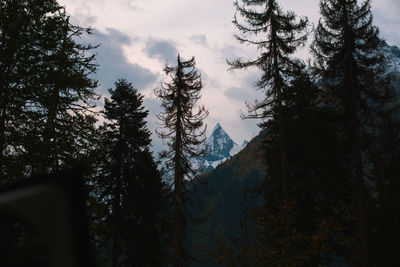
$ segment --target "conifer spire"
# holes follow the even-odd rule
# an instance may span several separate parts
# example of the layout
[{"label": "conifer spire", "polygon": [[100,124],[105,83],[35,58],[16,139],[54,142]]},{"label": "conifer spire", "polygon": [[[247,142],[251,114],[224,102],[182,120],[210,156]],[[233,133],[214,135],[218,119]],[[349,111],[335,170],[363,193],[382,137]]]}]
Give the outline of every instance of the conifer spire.
[{"label": "conifer spire", "polygon": [[160,138],[168,140],[168,150],[163,151],[161,155],[166,161],[166,170],[174,173],[174,200],[173,267],[179,267],[183,266],[187,263],[189,256],[183,246],[185,223],[185,219],[189,213],[186,206],[188,197],[185,181],[190,180],[196,175],[198,168],[192,163],[192,159],[201,157],[205,155],[206,151],[202,146],[205,140],[206,127],[203,127],[203,120],[207,117],[208,112],[204,106],[200,106],[197,112],[194,111],[195,106],[200,98],[200,92],[203,87],[200,75],[195,68],[195,58],[193,57],[189,60],[183,61],[178,53],[177,62],[177,66],[165,66],[164,71],[172,80],[168,83],[163,83],[160,90],[155,90],[155,94],[161,99],[164,112],[157,116],[160,121],[163,128],[155,131]]},{"label": "conifer spire", "polygon": [[[250,118],[258,118],[264,121],[272,117],[276,118],[280,125],[279,136],[281,144],[282,191],[284,198],[288,199],[290,193],[287,160],[286,136],[285,123],[285,115],[283,111],[285,89],[290,86],[290,82],[295,74],[302,68],[301,62],[290,57],[298,47],[304,44],[307,38],[306,28],[308,21],[305,17],[297,21],[296,15],[291,11],[284,13],[276,0],[243,0],[241,5],[237,0],[234,5],[244,21],[240,21],[235,13],[233,22],[241,34],[234,37],[241,43],[245,43],[256,46],[260,52],[260,56],[253,60],[247,60],[237,59],[233,61],[227,61],[232,69],[239,69],[251,67],[255,67],[263,71],[262,77],[256,84],[257,88],[265,92],[265,98],[252,104],[247,103],[249,114],[243,117]],[[261,127],[265,124],[260,123]]]},{"label": "conifer spire", "polygon": [[315,56],[315,68],[322,78],[332,104],[336,106],[342,113],[344,118],[343,133],[349,143],[349,153],[351,157],[347,164],[351,170],[352,175],[351,179],[355,185],[355,195],[358,210],[359,248],[360,266],[370,266],[367,216],[366,211],[366,198],[367,194],[365,183],[366,160],[365,156],[366,152],[371,146],[371,130],[374,126],[373,120],[380,108],[390,96],[384,81],[382,68],[380,64],[384,58],[379,51],[380,40],[378,36],[379,30],[372,24],[373,20],[371,12],[370,0],[361,2],[354,0],[323,0],[320,4],[322,17],[315,32],[315,39],[311,48]]}]

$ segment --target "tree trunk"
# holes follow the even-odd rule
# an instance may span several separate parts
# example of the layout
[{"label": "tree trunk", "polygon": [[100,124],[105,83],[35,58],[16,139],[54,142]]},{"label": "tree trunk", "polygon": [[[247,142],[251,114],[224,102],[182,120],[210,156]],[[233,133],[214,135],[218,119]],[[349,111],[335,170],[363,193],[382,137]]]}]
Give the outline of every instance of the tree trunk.
[{"label": "tree trunk", "polygon": [[360,250],[360,266],[365,267],[370,266],[369,258],[368,237],[367,227],[366,210],[366,198],[365,187],[363,177],[363,172],[361,150],[360,138],[359,129],[359,123],[357,115],[356,108],[353,108],[353,130],[354,152],[356,184],[357,198],[359,221]]},{"label": "tree trunk", "polygon": [[120,223],[120,218],[121,214],[120,209],[120,193],[116,194],[116,198],[114,208],[114,232],[113,237],[114,237],[113,241],[112,252],[112,267],[116,267],[120,265],[118,260],[120,255],[120,242],[121,238]]},{"label": "tree trunk", "polygon": [[278,53],[277,48],[275,37],[277,33],[276,32],[273,21],[271,24],[271,31],[272,51],[271,51],[274,55],[274,86],[273,90],[275,91],[278,113],[279,132],[280,150],[281,173],[282,187],[282,191],[284,200],[289,200],[290,194],[289,181],[288,166],[286,138],[285,120],[285,116],[282,104],[282,95],[279,70],[279,66],[277,54]]},{"label": "tree trunk", "polygon": [[[181,185],[180,168],[176,169],[174,180],[175,184],[174,197],[175,201],[174,206],[174,218],[173,253],[173,267],[179,267],[183,266],[183,254],[182,239],[181,234],[183,230],[183,215],[182,210],[183,198]],[[178,165],[180,164],[175,164]]]},{"label": "tree trunk", "polygon": [[[6,147],[5,128],[5,115],[6,111],[5,107],[2,107],[0,113],[0,168],[4,167],[3,166],[5,158],[3,155],[3,153]],[[1,175],[3,173],[1,172],[0,172]],[[1,169],[0,170],[2,171]]]},{"label": "tree trunk", "polygon": [[[5,164],[6,157],[3,154],[7,146],[6,129],[7,125],[7,121],[10,118],[7,118],[9,110],[8,110],[10,102],[14,99],[10,99],[10,95],[11,91],[8,87],[9,81],[8,81],[10,69],[11,53],[7,53],[5,57],[0,59],[0,60],[4,61],[0,65],[1,66],[0,73],[0,128],[0,174],[4,174],[3,171],[6,171],[6,168],[2,169]],[[2,34],[2,43],[5,44],[5,34]]]},{"label": "tree trunk", "polygon": [[[275,37],[277,33],[274,26],[274,22],[271,22],[272,52],[274,55],[274,90],[276,97],[278,115],[279,133],[280,156],[281,172],[282,193],[283,197],[283,207],[281,207],[282,215],[286,218],[288,218],[290,194],[290,189],[289,176],[288,165],[286,133],[285,121],[286,121],[284,108],[282,103],[283,99],[281,87],[281,78],[279,72],[278,52]],[[285,247],[285,254],[290,258],[293,254],[293,245],[291,239],[292,228],[288,220],[285,223],[287,244],[286,242]],[[272,1],[270,3],[272,6]]]},{"label": "tree trunk", "polygon": [[40,165],[39,170],[40,173],[46,173],[49,171],[57,171],[59,168],[57,148],[58,145],[56,139],[56,121],[59,103],[59,91],[57,88],[53,88],[54,91],[52,92],[50,104],[48,108],[48,114],[43,136],[43,144],[44,148],[43,159],[39,164]]},{"label": "tree trunk", "polygon": [[179,91],[183,89],[178,87],[177,106],[178,106],[177,111],[176,134],[174,167],[175,171],[174,180],[174,222],[173,245],[173,267],[183,267],[183,248],[182,244],[183,242],[182,238],[183,226],[183,194],[182,190],[183,176],[181,162],[181,155],[182,153],[181,148],[182,138],[181,119],[182,113],[180,103],[180,95]]},{"label": "tree trunk", "polygon": [[370,266],[369,254],[368,237],[366,210],[366,195],[363,177],[362,150],[361,148],[360,123],[358,115],[359,110],[358,106],[359,93],[357,87],[352,53],[352,49],[348,46],[347,50],[349,79],[351,88],[351,105],[350,109],[351,115],[351,124],[353,147],[353,152],[355,171],[355,180],[357,203],[359,222],[359,234],[360,242],[359,240],[360,258],[360,266],[365,267]]},{"label": "tree trunk", "polygon": [[[285,118],[283,110],[282,104],[279,100],[278,103],[278,108],[280,114],[279,117],[279,125],[280,147],[280,153],[281,171],[282,187],[283,199],[287,201],[289,200],[290,196],[290,188],[289,181],[288,166],[287,151],[286,140],[285,121],[284,117]],[[277,90],[280,91],[280,89]]]}]

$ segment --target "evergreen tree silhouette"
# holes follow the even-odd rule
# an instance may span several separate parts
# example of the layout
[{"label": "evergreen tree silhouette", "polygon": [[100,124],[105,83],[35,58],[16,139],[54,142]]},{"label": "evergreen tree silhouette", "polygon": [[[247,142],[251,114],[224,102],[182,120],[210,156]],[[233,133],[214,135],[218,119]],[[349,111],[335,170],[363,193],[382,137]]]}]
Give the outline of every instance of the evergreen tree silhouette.
[{"label": "evergreen tree silhouette", "polygon": [[[96,119],[88,111],[93,107],[89,102],[95,98],[94,88],[97,87],[97,82],[89,76],[96,71],[96,66],[93,62],[94,56],[89,55],[93,46],[79,44],[76,38],[92,30],[71,25],[63,7],[54,0],[41,0],[23,1],[8,0],[0,2],[0,186],[11,184],[26,177],[69,167],[83,162],[87,163],[92,150]],[[38,256],[37,251],[31,248],[35,241],[26,229],[19,232],[15,237],[23,250],[34,257]]]},{"label": "evergreen tree silhouette", "polygon": [[9,181],[34,174],[53,171],[73,165],[87,157],[91,150],[91,136],[94,132],[94,124],[96,120],[90,110],[94,104],[90,102],[97,97],[94,90],[97,86],[97,82],[89,76],[98,69],[94,61],[94,55],[89,55],[94,46],[79,44],[75,39],[84,34],[90,34],[92,30],[71,25],[63,7],[53,0],[39,1],[10,1],[1,1],[0,6],[1,18],[0,22],[1,48],[0,52],[1,76],[0,89],[1,95],[0,106],[0,142],[1,150],[0,157],[1,173]]},{"label": "evergreen tree silhouette", "polygon": [[[279,124],[272,118],[266,125],[266,138],[264,142],[265,159],[267,171],[267,176],[264,183],[265,210],[259,218],[259,223],[263,226],[264,232],[258,236],[253,249],[260,252],[255,256],[260,264],[266,260],[274,265],[293,266],[318,266],[323,263],[328,263],[332,261],[331,255],[347,255],[347,251],[341,251],[351,240],[352,225],[345,218],[350,213],[347,209],[350,202],[349,194],[352,188],[348,178],[348,169],[343,167],[343,155],[346,151],[342,136],[337,128],[341,123],[342,118],[340,113],[324,103],[323,93],[311,79],[310,75],[305,68],[292,82],[291,86],[285,91],[288,138],[288,165],[290,169],[291,191],[291,201],[287,204],[280,200],[280,186],[279,178],[281,174],[279,156],[279,142],[272,137],[279,132]],[[285,216],[294,233],[290,236],[286,236],[282,216]],[[290,256],[284,253],[279,246],[291,242],[293,246]],[[290,212],[283,215],[279,206],[286,205]]]},{"label": "evergreen tree silhouette", "polygon": [[160,90],[156,90],[155,94],[161,99],[164,112],[160,113],[158,117],[164,130],[157,129],[157,133],[160,138],[167,140],[168,150],[162,152],[161,157],[166,161],[166,171],[172,171],[174,175],[173,204],[174,215],[173,226],[173,267],[183,266],[187,263],[189,256],[183,246],[184,238],[185,221],[188,215],[186,206],[187,192],[185,185],[186,180],[194,178],[196,174],[197,170],[193,164],[193,158],[197,158],[205,155],[206,151],[201,146],[205,139],[205,135],[206,127],[203,128],[203,121],[209,113],[204,106],[200,106],[197,112],[195,106],[200,97],[200,92],[203,86],[200,76],[195,69],[195,61],[194,57],[186,61],[181,59],[180,55],[177,56],[177,66],[165,66],[164,71],[172,80],[168,83],[163,83]]},{"label": "evergreen tree silhouette", "polygon": [[42,27],[42,23],[46,20],[48,16],[54,15],[60,8],[56,1],[52,0],[40,1],[24,1],[11,0],[0,2],[0,173],[1,179],[0,183],[10,183],[19,178],[25,175],[25,161],[24,157],[26,153],[25,147],[26,139],[29,135],[27,133],[32,126],[34,118],[30,112],[31,103],[36,101],[36,93],[39,89],[38,83],[40,74],[39,67],[41,63],[39,40],[46,34]]},{"label": "evergreen tree silhouette", "polygon": [[390,97],[390,92],[385,87],[386,81],[382,79],[383,71],[379,64],[383,58],[379,51],[380,40],[378,36],[378,29],[372,24],[373,19],[369,0],[361,2],[354,0],[323,0],[320,4],[322,18],[319,23],[315,33],[315,39],[312,45],[312,50],[315,56],[317,69],[322,75],[325,87],[333,104],[344,114],[344,135],[347,139],[348,152],[351,156],[346,165],[351,169],[351,178],[354,182],[356,206],[358,210],[359,260],[355,258],[353,260],[359,261],[360,266],[371,266],[370,249],[368,234],[367,212],[366,201],[368,194],[365,183],[367,163],[366,152],[371,145],[371,133],[369,129],[374,126],[374,119],[381,107]]},{"label": "evergreen tree silhouette", "polygon": [[[284,92],[295,72],[301,68],[301,62],[290,57],[296,50],[297,48],[305,43],[307,36],[304,32],[307,25],[307,19],[301,19],[297,23],[295,14],[291,12],[284,13],[278,5],[278,1],[274,0],[257,1],[253,0],[244,0],[242,6],[236,1],[234,5],[239,13],[243,18],[244,22],[241,21],[235,16],[233,23],[243,35],[235,37],[239,42],[254,45],[260,50],[260,56],[253,60],[246,61],[239,59],[228,63],[232,69],[239,69],[251,67],[256,67],[262,70],[262,77],[256,84],[257,88],[265,92],[265,98],[252,104],[248,104],[249,115],[245,117],[252,118],[259,118],[264,120],[273,117],[279,122],[280,155],[282,172],[282,194],[285,199],[289,199],[290,190],[287,161],[287,157],[285,121],[285,115],[283,111],[284,101]],[[255,36],[262,36],[257,40]],[[252,38],[246,36],[253,35]],[[263,126],[263,122],[259,125]]]},{"label": "evergreen tree silhouette", "polygon": [[165,192],[161,177],[150,151],[150,133],[147,128],[145,119],[148,114],[143,105],[143,96],[129,83],[125,79],[120,79],[115,84],[115,89],[110,89],[111,99],[105,99],[104,113],[106,121],[99,129],[101,135],[99,149],[100,161],[99,172],[96,181],[100,191],[101,197],[107,208],[107,213],[104,218],[106,225],[105,247],[111,239],[111,266],[160,266],[165,263],[166,249],[163,245],[163,231],[165,231],[162,215],[169,208],[165,206],[166,200]]},{"label": "evergreen tree silhouette", "polygon": [[43,30],[46,34],[39,41],[42,64],[39,69],[38,89],[35,93],[37,99],[31,112],[36,116],[36,122],[33,128],[28,133],[33,137],[28,144],[27,149],[31,160],[34,173],[45,173],[58,170],[75,164],[91,153],[90,143],[94,143],[91,139],[94,133],[94,125],[96,119],[92,110],[95,106],[94,101],[98,99],[98,95],[94,91],[99,84],[91,76],[97,69],[92,51],[96,46],[80,44],[76,42],[76,38],[93,31],[89,28],[82,28],[71,24],[65,10],[61,8],[53,16],[49,16],[42,24]]},{"label": "evergreen tree silhouette", "polygon": [[[247,104],[249,113],[245,118],[251,118],[262,119],[260,126],[265,128],[268,119],[272,118],[277,122],[279,130],[275,136],[279,142],[280,175],[281,191],[282,193],[280,197],[283,201],[290,202],[290,193],[291,189],[288,160],[288,145],[287,114],[285,114],[285,92],[296,74],[302,67],[302,63],[291,57],[297,48],[305,43],[307,36],[306,29],[308,20],[304,18],[297,20],[296,15],[292,12],[283,12],[276,0],[243,0],[241,5],[237,0],[234,4],[238,13],[243,17],[241,21],[235,13],[233,23],[242,34],[234,36],[240,42],[256,46],[260,52],[259,57],[253,60],[247,60],[237,59],[233,61],[227,61],[232,69],[241,69],[251,67],[255,67],[263,71],[260,80],[256,82],[256,87],[265,93],[265,98],[252,104]],[[284,251],[289,255],[292,254],[293,248],[292,244],[286,242]],[[289,241],[292,230],[288,226],[286,233]],[[281,205],[283,213],[290,212],[290,209],[284,210],[288,205]],[[282,218],[289,218],[286,215],[282,214]],[[287,226],[290,222],[286,222]]]}]

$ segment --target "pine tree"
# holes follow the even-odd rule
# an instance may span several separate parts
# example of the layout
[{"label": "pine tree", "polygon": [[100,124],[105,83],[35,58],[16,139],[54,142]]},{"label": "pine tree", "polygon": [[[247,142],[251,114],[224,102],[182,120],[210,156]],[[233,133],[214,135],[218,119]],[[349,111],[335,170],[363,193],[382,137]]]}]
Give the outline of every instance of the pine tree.
[{"label": "pine tree", "polygon": [[54,15],[60,8],[56,1],[52,0],[41,1],[11,0],[0,2],[0,153],[0,175],[2,179],[1,183],[7,183],[26,174],[25,169],[24,157],[26,150],[24,146],[25,140],[29,135],[27,134],[28,130],[32,125],[34,119],[29,111],[32,105],[36,100],[36,93],[39,89],[38,83],[39,67],[42,63],[40,55],[40,51],[41,47],[39,42],[45,33],[42,27],[42,23],[50,16]]},{"label": "pine tree", "polygon": [[39,43],[41,48],[41,58],[39,90],[35,92],[37,99],[31,112],[36,116],[36,123],[29,133],[33,137],[30,141],[28,149],[32,162],[32,172],[40,173],[54,171],[76,164],[90,153],[90,145],[96,119],[92,110],[94,106],[93,102],[98,97],[94,90],[97,86],[97,81],[90,76],[96,71],[97,66],[94,62],[94,56],[91,51],[95,46],[76,43],[76,39],[84,34],[90,34],[92,29],[71,25],[64,9],[60,9],[52,16],[47,17],[43,24],[43,35]]},{"label": "pine tree", "polygon": [[[278,125],[279,130],[275,136],[279,142],[280,175],[281,193],[280,198],[289,203],[291,187],[289,178],[290,174],[288,162],[288,145],[287,114],[285,114],[285,92],[290,85],[291,81],[295,75],[302,67],[302,63],[296,60],[291,57],[298,47],[304,44],[307,38],[305,31],[307,26],[307,19],[302,18],[298,22],[296,16],[293,12],[284,13],[279,6],[278,1],[274,0],[243,0],[241,6],[237,0],[234,4],[239,14],[243,17],[243,21],[239,20],[235,14],[233,22],[242,35],[235,38],[240,42],[256,46],[260,52],[260,56],[253,60],[244,61],[240,59],[228,63],[232,69],[239,69],[251,67],[256,67],[262,71],[262,77],[256,84],[257,88],[265,92],[265,98],[252,104],[248,104],[249,115],[245,116],[248,118],[256,118],[264,120],[259,125],[265,128],[269,118],[274,118]],[[286,243],[284,250],[290,255],[293,248],[292,244]],[[284,213],[290,212],[290,209],[282,210],[282,218],[289,218]],[[289,239],[292,229],[286,227],[286,234]],[[288,206],[283,204],[280,208],[284,209]],[[290,226],[287,221],[285,226]]]},{"label": "pine tree", "polygon": [[185,222],[187,215],[187,205],[186,201],[188,197],[185,186],[186,180],[194,177],[197,171],[193,164],[193,158],[197,158],[205,155],[205,150],[200,147],[205,140],[205,135],[206,127],[203,128],[203,121],[209,113],[204,106],[200,106],[197,112],[194,110],[197,102],[200,98],[200,91],[203,86],[200,76],[195,69],[195,60],[193,56],[190,60],[185,61],[178,55],[176,68],[168,65],[164,68],[165,73],[171,77],[171,82],[162,84],[161,89],[154,92],[161,99],[164,112],[158,115],[158,117],[162,124],[164,131],[157,130],[158,136],[169,141],[167,143],[169,149],[160,154],[166,163],[166,167],[167,171],[173,171],[174,175],[173,204],[174,214],[173,229],[173,266],[178,267],[184,266],[187,263],[188,257],[183,245]]},{"label": "pine tree", "polygon": [[110,89],[111,99],[105,99],[104,113],[106,121],[100,130],[101,134],[100,154],[101,158],[97,183],[101,196],[107,207],[107,213],[104,218],[106,225],[105,247],[111,242],[110,256],[111,260],[111,266],[121,266],[125,264],[132,266],[159,266],[165,263],[165,248],[162,244],[164,228],[161,217],[166,200],[161,177],[150,151],[150,133],[147,128],[145,119],[149,112],[143,108],[143,96],[129,83],[125,79],[120,79],[115,84],[115,90]]},{"label": "pine tree", "polygon": [[[342,167],[343,160],[342,156],[345,150],[342,137],[337,129],[341,122],[342,118],[339,113],[330,107],[325,105],[323,101],[323,94],[311,80],[308,74],[305,70],[292,81],[291,87],[286,90],[286,98],[285,112],[287,116],[288,144],[288,164],[290,169],[291,189],[291,201],[287,203],[281,201],[279,190],[280,186],[279,179],[281,174],[279,158],[279,142],[272,137],[279,132],[278,123],[272,118],[266,125],[267,137],[264,144],[267,172],[264,189],[265,201],[265,208],[259,219],[259,223],[263,226],[263,230],[258,236],[254,251],[260,251],[255,255],[259,263],[267,259],[272,265],[295,266],[316,266],[330,261],[332,255],[346,255],[341,249],[349,242],[352,229],[347,216],[348,212],[350,184],[348,180],[347,169]],[[294,247],[289,255],[279,248],[279,244],[285,244],[291,242]],[[285,236],[285,221],[289,221],[289,225],[293,230],[293,236]],[[285,204],[290,211],[285,213],[279,208]]]},{"label": "pine tree", "polygon": [[315,32],[315,39],[312,46],[312,50],[315,55],[316,66],[322,75],[324,84],[332,102],[343,115],[344,121],[343,134],[346,138],[350,157],[346,162],[351,172],[351,178],[354,182],[356,206],[358,210],[359,262],[361,266],[370,266],[371,262],[369,257],[370,253],[368,236],[367,209],[366,205],[367,195],[365,179],[367,173],[366,152],[371,146],[371,130],[374,126],[374,119],[384,102],[390,98],[390,93],[384,86],[385,82],[382,78],[382,70],[379,65],[383,58],[379,53],[379,46],[381,42],[378,36],[378,30],[372,23],[373,19],[369,0],[359,3],[355,0],[323,0],[320,5],[322,17]]},{"label": "pine tree", "polygon": [[[52,171],[86,161],[92,150],[93,143],[88,136],[94,133],[95,118],[89,114],[83,114],[92,107],[87,103],[94,97],[93,89],[98,85],[89,75],[96,69],[92,56],[86,54],[93,47],[77,44],[77,37],[89,31],[69,24],[65,11],[55,0],[0,0],[0,182],[2,186],[36,173]],[[37,252],[31,248],[33,240],[25,230],[16,235],[18,244],[27,252],[37,257]]]},{"label": "pine tree", "polygon": [[90,102],[96,98],[94,90],[97,86],[97,82],[89,76],[98,68],[94,63],[94,55],[89,55],[93,46],[89,45],[78,44],[76,38],[92,30],[71,25],[64,9],[55,0],[39,1],[10,1],[1,1],[0,7],[2,12],[0,25],[1,41],[1,87],[0,142],[2,152],[0,161],[2,175],[7,176],[8,180],[33,174],[47,172],[73,165],[89,155],[91,146],[90,136],[94,131],[94,124],[96,120],[89,111],[94,106]]},{"label": "pine tree", "polygon": [[[307,25],[307,19],[302,19],[297,22],[295,14],[291,12],[284,13],[279,6],[277,0],[267,0],[263,1],[255,0],[244,0],[242,7],[236,0],[235,7],[245,21],[241,23],[235,15],[233,22],[243,36],[236,36],[237,40],[242,43],[247,43],[257,46],[261,54],[257,59],[245,61],[238,59],[232,62],[228,62],[232,69],[240,69],[250,67],[258,67],[263,73],[261,78],[256,84],[257,88],[265,92],[265,99],[248,105],[249,111],[248,118],[260,118],[264,120],[273,117],[277,119],[279,123],[280,155],[282,174],[282,194],[285,199],[289,199],[290,191],[287,157],[286,137],[287,133],[285,129],[285,115],[283,111],[284,101],[284,91],[289,85],[288,83],[293,76],[293,73],[298,70],[301,66],[300,62],[289,57],[296,51],[299,46],[305,43],[307,35],[303,33]],[[247,34],[256,35],[263,35],[259,40],[250,39]]]}]

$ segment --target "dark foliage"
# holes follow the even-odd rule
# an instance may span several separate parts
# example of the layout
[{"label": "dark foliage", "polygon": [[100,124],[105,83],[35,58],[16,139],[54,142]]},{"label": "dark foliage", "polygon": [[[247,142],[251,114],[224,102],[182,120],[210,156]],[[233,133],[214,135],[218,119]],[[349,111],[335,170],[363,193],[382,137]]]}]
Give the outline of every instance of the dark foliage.
[{"label": "dark foliage", "polygon": [[35,92],[37,101],[31,111],[37,121],[28,134],[35,137],[29,141],[28,153],[32,162],[33,173],[43,173],[57,170],[73,165],[87,157],[91,153],[90,145],[96,120],[92,109],[97,96],[94,90],[97,86],[97,82],[90,77],[96,71],[97,66],[94,62],[94,55],[88,56],[94,47],[90,45],[77,44],[76,39],[82,35],[91,33],[91,29],[82,28],[77,26],[71,25],[65,11],[61,9],[57,12],[56,16],[48,18],[43,24],[43,32],[49,33],[40,39],[41,53],[41,64],[38,84],[39,90]]},{"label": "dark foliage", "polygon": [[[265,98],[252,104],[248,104],[249,115],[244,117],[263,119],[259,125],[263,128],[267,127],[271,117],[278,126],[278,130],[268,137],[279,143],[279,157],[274,157],[279,159],[279,177],[281,192],[279,198],[290,203],[292,182],[290,179],[288,138],[289,134],[288,115],[285,108],[288,104],[287,91],[291,87],[291,83],[301,70],[303,65],[300,61],[292,58],[293,54],[299,46],[304,45],[307,38],[305,31],[307,26],[307,19],[302,18],[298,22],[296,15],[292,12],[283,12],[279,6],[278,1],[272,0],[261,1],[257,0],[244,0],[240,5],[237,0],[234,5],[244,21],[240,21],[235,15],[233,22],[242,34],[235,38],[240,42],[254,45],[260,50],[260,55],[257,59],[244,61],[240,59],[227,63],[234,69],[240,69],[250,67],[256,67],[262,71],[262,77],[256,84],[257,88],[265,91]],[[286,232],[286,236],[289,240],[293,229],[289,217],[283,214],[290,213],[289,205],[281,205],[278,209],[282,210],[282,229]],[[295,249],[290,242],[285,242],[279,249],[288,255],[293,255]],[[269,257],[264,254],[260,257]]]},{"label": "dark foliage", "polygon": [[130,83],[122,79],[115,83],[115,89],[110,89],[111,99],[106,98],[104,114],[106,121],[99,129],[101,136],[99,148],[100,161],[98,176],[95,180],[102,202],[106,207],[104,217],[98,219],[104,221],[104,235],[100,236],[103,240],[104,251],[110,256],[108,260],[112,266],[161,266],[165,263],[167,252],[164,242],[166,237],[166,225],[164,216],[168,209],[165,189],[159,172],[150,151],[150,133],[147,128],[145,120],[148,114],[143,105],[143,96]]},{"label": "dark foliage", "polygon": [[71,25],[64,9],[55,1],[11,1],[1,1],[1,24],[0,28],[1,40],[0,62],[1,66],[1,108],[0,121],[1,163],[2,175],[7,176],[8,180],[33,174],[55,171],[75,164],[81,161],[90,154],[90,136],[93,132],[95,120],[90,110],[93,106],[92,100],[97,99],[93,89],[97,87],[97,82],[89,76],[98,68],[94,63],[94,55],[88,57],[88,52],[95,47],[88,45],[83,45],[76,42],[76,38],[84,34],[90,34],[91,30]]},{"label": "dark foliage", "polygon": [[47,34],[42,32],[41,24],[47,19],[46,14],[55,14],[60,8],[56,1],[51,0],[47,1],[16,1],[11,0],[0,2],[0,152],[0,169],[1,183],[10,183],[25,173],[22,156],[25,152],[24,145],[26,136],[26,128],[32,127],[32,117],[28,110],[31,102],[35,101],[35,96],[34,92],[38,90],[37,82],[38,68],[40,64],[40,47],[38,43],[42,36]]},{"label": "dark foliage", "polygon": [[354,201],[358,214],[358,236],[357,253],[353,254],[352,261],[357,262],[362,266],[371,266],[371,244],[369,238],[369,228],[367,218],[367,201],[369,194],[366,180],[370,172],[369,167],[371,163],[367,152],[373,147],[376,140],[372,134],[377,125],[375,119],[386,101],[390,101],[392,94],[387,86],[390,82],[384,79],[382,64],[383,57],[380,53],[379,47],[381,42],[378,36],[378,30],[372,23],[373,19],[369,0],[360,3],[354,0],[325,0],[320,3],[322,17],[315,32],[315,38],[312,48],[316,61],[316,68],[320,73],[332,105],[343,114],[343,133],[350,158],[344,158],[344,163],[349,169],[349,178],[354,184]]},{"label": "dark foliage", "polygon": [[[265,98],[261,101],[256,101],[255,104],[248,104],[249,113],[248,118],[260,118],[264,120],[259,126],[264,127],[263,122],[272,117],[279,123],[280,156],[282,172],[282,193],[284,198],[289,199],[289,181],[286,137],[287,133],[285,122],[286,118],[283,108],[285,104],[285,91],[290,86],[290,82],[295,74],[303,66],[299,61],[290,57],[299,46],[305,43],[307,36],[304,32],[307,25],[307,19],[301,19],[297,23],[296,16],[293,12],[284,13],[279,6],[277,0],[255,1],[251,1],[245,0],[242,7],[236,0],[235,6],[240,14],[244,19],[244,22],[240,22],[235,15],[233,23],[241,32],[243,36],[236,36],[237,40],[243,43],[248,43],[256,46],[260,51],[260,57],[254,60],[245,61],[238,59],[232,62],[228,62],[231,68],[238,69],[254,66],[262,70],[262,77],[256,84],[257,88],[265,91]],[[261,40],[254,40],[247,37],[248,33],[253,36],[261,35]]]},{"label": "dark foliage", "polygon": [[[347,179],[348,174],[342,163],[345,147],[341,136],[338,130],[342,118],[335,110],[325,105],[321,100],[321,92],[310,79],[307,73],[303,72],[293,81],[292,86],[286,92],[286,102],[285,111],[287,115],[289,178],[291,182],[291,201],[285,203],[280,200],[281,172],[280,163],[275,155],[279,155],[279,142],[274,137],[279,130],[276,120],[270,120],[267,124],[267,136],[264,142],[264,147],[267,171],[267,177],[264,184],[265,208],[258,221],[264,226],[260,238],[255,246],[262,248],[256,258],[259,263],[266,258],[273,265],[280,264],[284,266],[317,266],[323,262],[331,262],[331,256],[338,252],[350,239],[349,234],[352,230],[351,219],[346,217],[350,213],[347,209],[351,200],[348,195],[351,188]],[[291,244],[291,254],[287,254],[279,247],[286,243]],[[282,224],[286,219],[292,230],[288,236]],[[280,207],[285,206],[287,210]]]}]

